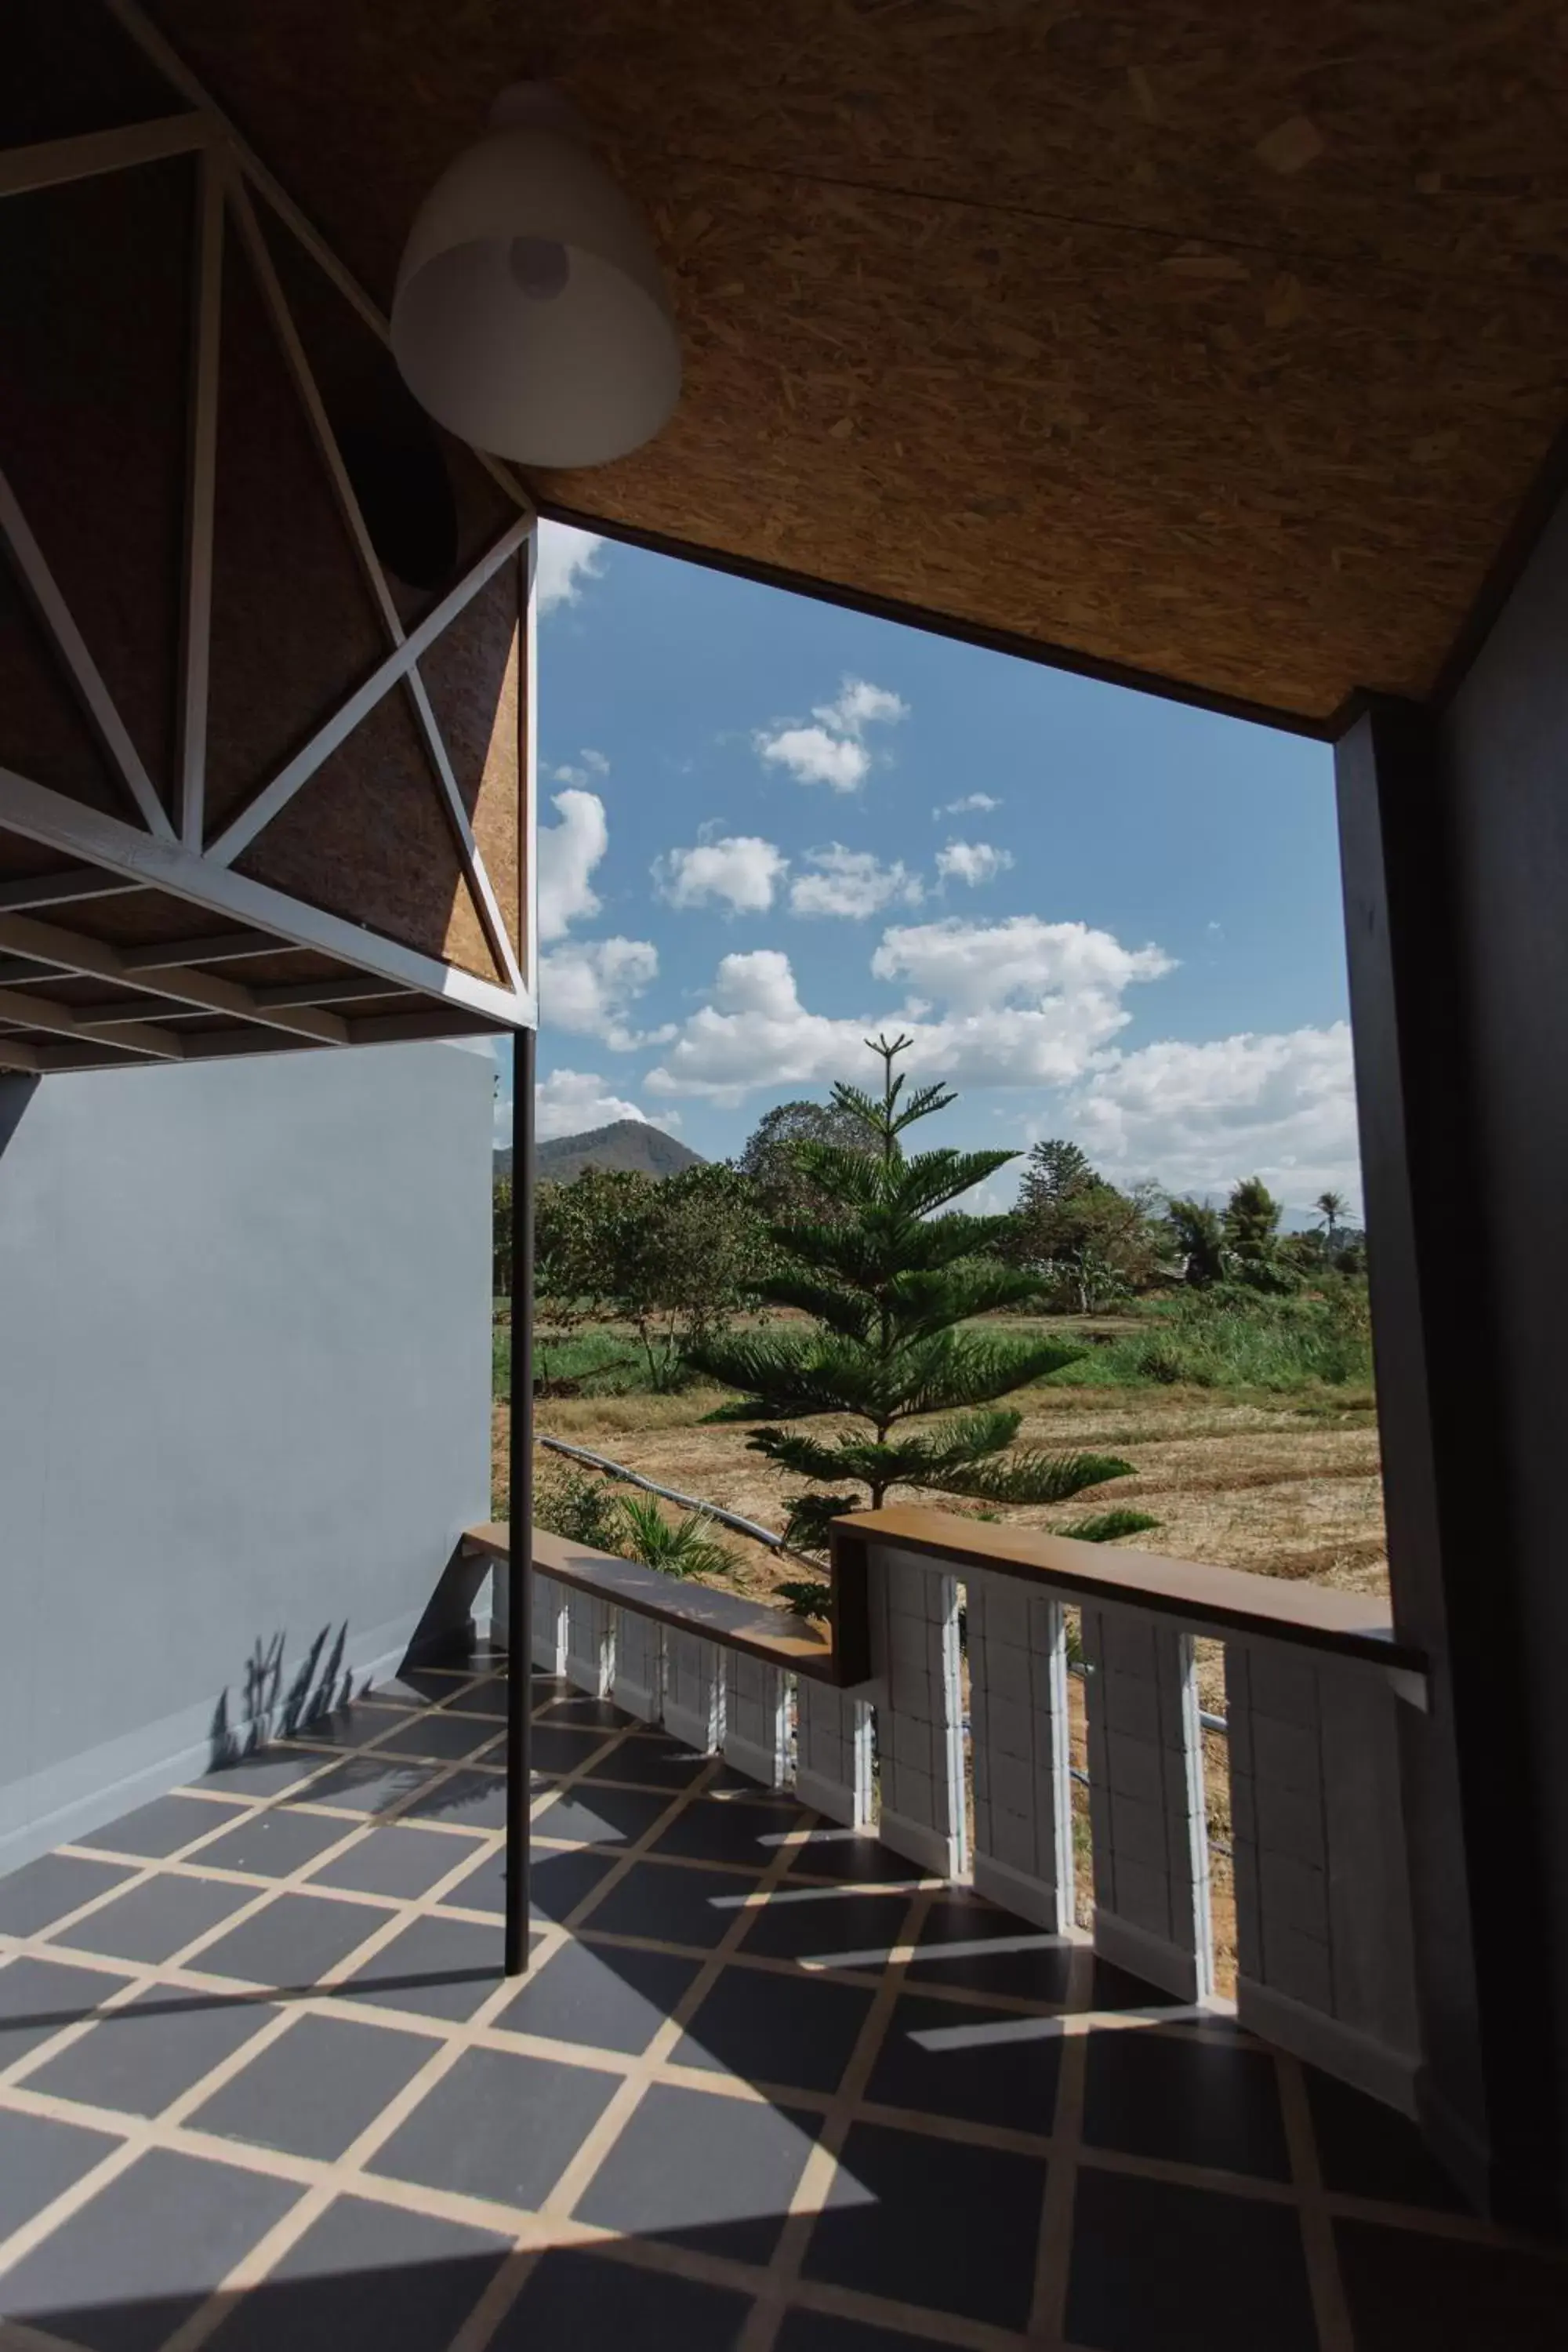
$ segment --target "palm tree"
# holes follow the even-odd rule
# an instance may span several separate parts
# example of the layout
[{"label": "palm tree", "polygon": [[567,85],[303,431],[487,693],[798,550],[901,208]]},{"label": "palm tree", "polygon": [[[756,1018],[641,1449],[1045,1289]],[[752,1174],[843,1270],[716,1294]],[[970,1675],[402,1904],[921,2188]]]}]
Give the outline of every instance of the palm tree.
[{"label": "palm tree", "polygon": [[1331,1256],[1336,1234],[1346,1215],[1348,1205],[1345,1196],[1331,1189],[1327,1189],[1317,1197],[1314,1206],[1324,1220],[1324,1244],[1326,1254]]}]

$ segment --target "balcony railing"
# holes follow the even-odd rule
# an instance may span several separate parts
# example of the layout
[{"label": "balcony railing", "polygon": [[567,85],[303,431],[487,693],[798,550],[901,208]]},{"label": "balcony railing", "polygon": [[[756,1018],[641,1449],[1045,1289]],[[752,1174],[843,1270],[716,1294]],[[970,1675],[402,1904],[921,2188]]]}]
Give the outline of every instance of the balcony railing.
[{"label": "balcony railing", "polygon": [[[832,1638],[782,1612],[535,1532],[533,1661],[772,1788],[789,1787],[827,1820],[873,1833],[925,1874],[961,1879],[1047,1934],[1076,1935],[1068,1614],[1074,1612],[1082,1664],[1095,1952],[1184,2004],[1215,2000],[1211,1857],[1194,1644],[1211,1639],[1224,1648],[1239,2021],[1279,2045],[1409,2112],[1419,2054],[1398,1752],[1398,1707],[1427,1704],[1424,1661],[1394,1641],[1385,1601],[911,1508],[860,1515],[834,1530]],[[475,1548],[504,1555],[505,1529],[474,1529]]]}]

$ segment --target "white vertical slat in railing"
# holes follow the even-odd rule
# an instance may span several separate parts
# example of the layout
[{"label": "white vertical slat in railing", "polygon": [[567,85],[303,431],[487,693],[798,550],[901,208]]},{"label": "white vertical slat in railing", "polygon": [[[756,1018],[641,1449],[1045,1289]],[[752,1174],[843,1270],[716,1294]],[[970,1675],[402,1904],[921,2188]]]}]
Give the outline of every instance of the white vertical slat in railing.
[{"label": "white vertical slat in railing", "polygon": [[1238,1955],[1237,2011],[1241,2021],[1268,2039],[1382,2099],[1413,2112],[1420,2046],[1397,1748],[1397,1699],[1384,1671],[1374,1664],[1313,1655],[1282,1643],[1232,1640],[1226,1643],[1226,1680]]},{"label": "white vertical slat in railing", "polygon": [[870,1825],[873,1810],[872,1708],[865,1699],[801,1675],[796,1685],[795,1789],[800,1801],[831,1821],[858,1831]]},{"label": "white vertical slat in railing", "polygon": [[1204,2000],[1213,1991],[1213,1958],[1200,1722],[1192,1636],[1136,1608],[1085,1601],[1082,1608],[1095,1904],[1094,1941],[1097,1953],[1186,2002]]},{"label": "white vertical slat in railing", "polygon": [[880,1788],[878,1832],[881,1841],[930,1873],[953,1878],[967,1866],[958,1592],[956,1579],[922,1556],[874,1545],[868,1560],[868,1599]]},{"label": "white vertical slat in railing", "polygon": [[665,1633],[663,1722],[669,1733],[697,1753],[709,1754],[718,1750],[724,1732],[725,1654],[713,1643],[670,1627]]},{"label": "white vertical slat in railing", "polygon": [[659,1622],[633,1611],[617,1610],[614,1643],[614,1676],[611,1694],[616,1706],[643,1722],[656,1725],[661,1720],[663,1705],[663,1633]]},{"label": "white vertical slat in railing", "polygon": [[564,1587],[535,1570],[531,1579],[532,1606],[531,1653],[534,1665],[544,1673],[557,1677],[564,1675],[566,1662],[566,1595]]},{"label": "white vertical slat in railing", "polygon": [[788,1686],[784,1672],[737,1651],[728,1654],[722,1738],[723,1754],[732,1768],[773,1790],[785,1786],[789,1769],[789,1731]]},{"label": "white vertical slat in railing", "polygon": [[976,1890],[1054,1935],[1069,1932],[1074,1917],[1072,1812],[1065,1609],[1012,1578],[971,1570],[965,1579],[975,1822],[973,1875]]},{"label": "white vertical slat in railing", "polygon": [[594,1596],[568,1589],[566,1613],[567,1628],[564,1674],[573,1685],[595,1698],[608,1697],[613,1685],[616,1611],[607,1602]]}]

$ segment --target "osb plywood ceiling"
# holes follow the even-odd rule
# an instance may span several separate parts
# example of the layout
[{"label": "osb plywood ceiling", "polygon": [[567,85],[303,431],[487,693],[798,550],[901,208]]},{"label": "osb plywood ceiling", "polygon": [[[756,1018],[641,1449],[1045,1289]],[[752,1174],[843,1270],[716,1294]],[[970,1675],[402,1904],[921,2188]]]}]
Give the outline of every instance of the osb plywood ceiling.
[{"label": "osb plywood ceiling", "polygon": [[556,508],[784,569],[1322,722],[1355,687],[1429,692],[1568,410],[1568,15],[1557,0],[1322,0],[1311,8],[1239,1],[733,0],[708,8],[660,1],[279,0],[242,12],[222,0],[152,0],[156,19],[378,300],[388,300],[402,237],[419,197],[508,80],[543,70],[569,88],[654,224],[678,299],[689,373],[680,412],[656,445],[615,467],[536,483]]}]

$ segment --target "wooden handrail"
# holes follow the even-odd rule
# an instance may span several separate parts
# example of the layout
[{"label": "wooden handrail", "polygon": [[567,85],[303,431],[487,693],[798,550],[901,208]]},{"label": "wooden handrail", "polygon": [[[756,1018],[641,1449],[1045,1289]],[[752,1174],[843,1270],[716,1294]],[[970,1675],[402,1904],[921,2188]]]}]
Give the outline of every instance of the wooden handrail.
[{"label": "wooden handrail", "polygon": [[882,1544],[950,1563],[958,1572],[967,1566],[1026,1580],[1062,1596],[1113,1601],[1186,1621],[1200,1629],[1267,1637],[1413,1673],[1426,1674],[1424,1654],[1394,1639],[1391,1604],[1382,1596],[1348,1594],[1325,1587],[984,1521],[922,1507],[891,1507],[838,1519],[833,1528],[835,1584],[840,1587],[852,1570],[852,1556],[868,1544]]},{"label": "wooden handrail", "polygon": [[[830,1684],[837,1679],[833,1644],[809,1623],[780,1608],[672,1576],[639,1562],[606,1555],[536,1527],[533,1538],[533,1561],[537,1570],[560,1583],[781,1668]],[[505,1560],[510,1551],[507,1528],[490,1523],[468,1529],[463,1542],[469,1551]]]}]

